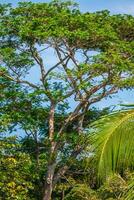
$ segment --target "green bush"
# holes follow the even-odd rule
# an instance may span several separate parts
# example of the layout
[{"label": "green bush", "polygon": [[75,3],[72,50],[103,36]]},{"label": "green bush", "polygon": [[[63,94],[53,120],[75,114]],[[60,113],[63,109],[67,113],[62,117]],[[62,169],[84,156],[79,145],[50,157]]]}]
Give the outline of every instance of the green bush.
[{"label": "green bush", "polygon": [[77,184],[77,185],[73,187],[69,193],[65,198],[65,200],[96,200],[98,199],[96,194],[95,191],[92,190],[88,185],[84,184]]}]

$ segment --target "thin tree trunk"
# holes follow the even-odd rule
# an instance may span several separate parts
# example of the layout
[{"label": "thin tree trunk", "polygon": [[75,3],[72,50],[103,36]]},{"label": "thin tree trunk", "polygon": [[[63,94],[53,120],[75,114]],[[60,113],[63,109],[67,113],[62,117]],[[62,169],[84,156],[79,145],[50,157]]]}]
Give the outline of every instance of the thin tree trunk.
[{"label": "thin tree trunk", "polygon": [[63,189],[62,194],[62,200],[64,200],[65,196],[65,191]]},{"label": "thin tree trunk", "polygon": [[38,172],[39,168],[39,155],[40,153],[38,141],[36,141],[36,169]]},{"label": "thin tree trunk", "polygon": [[38,170],[39,164],[39,156],[40,152],[39,148],[38,135],[37,131],[35,130],[33,134],[33,135],[35,142],[35,150],[36,164],[36,169],[38,173],[39,168]]},{"label": "thin tree trunk", "polygon": [[52,193],[53,189],[53,180],[56,164],[56,152],[54,152],[55,147],[54,136],[54,116],[55,106],[54,102],[51,102],[51,104],[49,116],[49,133],[50,149],[50,154],[47,168],[47,172],[45,184],[44,191],[43,200],[51,200]]}]

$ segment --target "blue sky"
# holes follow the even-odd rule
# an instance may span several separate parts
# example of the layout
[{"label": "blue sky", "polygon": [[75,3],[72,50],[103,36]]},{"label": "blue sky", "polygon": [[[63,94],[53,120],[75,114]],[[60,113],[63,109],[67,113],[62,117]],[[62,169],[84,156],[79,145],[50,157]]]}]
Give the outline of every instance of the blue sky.
[{"label": "blue sky", "polygon": [[[111,11],[113,13],[126,13],[134,15],[134,0],[103,0],[75,0],[75,2],[76,2],[80,5],[80,9],[83,11],[94,11],[98,10],[107,9]],[[13,3],[11,4],[15,5],[20,1],[16,0],[0,0],[0,3]],[[50,2],[50,0],[32,0],[32,2]]]},{"label": "blue sky", "polygon": [[[95,11],[107,9],[111,11],[112,14],[123,13],[130,14],[134,15],[134,0],[110,0],[112,1],[104,0],[75,0],[79,5],[81,11],[85,12],[86,11],[94,12]],[[104,100],[98,103],[97,102],[97,107],[103,108],[103,107],[111,105],[120,103],[121,102],[129,103],[134,102],[134,91],[122,91],[117,94],[111,99]],[[16,0],[0,0],[0,3],[12,3],[14,6],[20,1]],[[50,2],[50,0],[32,0],[32,2]]]},{"label": "blue sky", "polygon": [[123,13],[134,14],[134,0],[76,0],[78,1],[75,1],[79,3],[82,10],[83,11],[93,11],[107,9],[111,11],[113,13]]}]

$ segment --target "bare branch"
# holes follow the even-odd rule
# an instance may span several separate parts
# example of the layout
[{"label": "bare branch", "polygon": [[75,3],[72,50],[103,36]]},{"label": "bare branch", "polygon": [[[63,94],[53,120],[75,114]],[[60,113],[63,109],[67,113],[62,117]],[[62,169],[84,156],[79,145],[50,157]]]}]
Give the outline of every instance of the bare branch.
[{"label": "bare branch", "polygon": [[32,83],[28,81],[22,80],[21,80],[17,79],[19,80],[14,80],[15,82],[25,84],[33,88],[38,89],[39,89],[39,87]]},{"label": "bare branch", "polygon": [[89,101],[90,105],[99,101],[103,98],[109,96],[111,94],[117,93],[118,92],[118,88],[114,86],[108,91],[105,90],[107,89],[104,89],[101,95],[97,97],[93,98]]},{"label": "bare branch", "polygon": [[38,89],[40,88],[36,85],[30,82],[25,80],[15,79],[12,77],[8,75],[4,74],[3,75],[3,76],[12,81],[17,82],[15,83],[20,83],[25,84],[33,88]]},{"label": "bare branch", "polygon": [[39,65],[41,74],[41,80],[44,85],[44,77],[46,73],[45,70],[43,62],[43,60],[40,56],[36,48],[35,47],[31,47],[30,45],[30,50],[31,52],[33,57],[38,65]]},{"label": "bare branch", "polygon": [[[82,98],[82,96],[79,90],[77,85],[76,80],[75,81],[71,74],[68,73],[68,67],[67,66],[69,59],[68,59],[66,63],[63,62],[62,60],[63,60],[60,52],[58,47],[56,45],[55,49],[57,53],[59,60],[60,60],[63,67],[68,77],[68,78],[70,81],[72,85],[72,86],[76,93],[79,97],[80,98]],[[68,54],[69,58],[71,58],[70,57]]]},{"label": "bare branch", "polygon": [[48,70],[45,75],[44,78],[45,79],[51,71],[58,67],[61,63],[62,65],[62,61],[63,62],[69,57],[67,56],[59,62]]},{"label": "bare branch", "polygon": [[51,44],[46,47],[38,51],[38,53],[42,52],[42,51],[46,50],[52,46]]},{"label": "bare branch", "polygon": [[75,91],[73,90],[67,93],[67,94],[63,96],[63,99],[66,99],[73,95]]}]

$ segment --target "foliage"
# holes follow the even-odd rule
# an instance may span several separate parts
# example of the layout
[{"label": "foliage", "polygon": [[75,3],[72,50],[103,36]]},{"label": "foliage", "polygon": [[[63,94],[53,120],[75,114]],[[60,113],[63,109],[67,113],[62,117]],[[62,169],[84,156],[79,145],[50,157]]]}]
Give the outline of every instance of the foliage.
[{"label": "foliage", "polygon": [[0,163],[1,161],[0,170],[0,195],[2,200],[6,199],[19,200],[23,199],[25,200],[30,199],[29,195],[32,191],[34,188],[33,183],[32,185],[31,179],[32,177],[30,167],[31,169],[31,161],[28,155],[20,151],[20,144],[18,144],[15,137],[12,137],[8,138],[3,138],[0,143]]},{"label": "foliage", "polygon": [[95,191],[94,191],[91,189],[85,184],[76,184],[67,195],[66,197],[65,195],[65,200],[77,200],[75,199],[80,200],[87,200],[85,199],[93,200],[97,200],[97,197]]},{"label": "foliage", "polygon": [[118,172],[122,175],[127,168],[133,169],[134,157],[134,137],[134,128],[133,123],[134,117],[134,113],[133,109],[125,111],[119,112],[117,112],[103,117],[99,120],[94,123],[95,133],[93,136],[93,143],[95,150],[97,154],[98,164],[98,174],[100,179],[104,179],[112,173]]},{"label": "foliage", "polygon": [[134,180],[132,180],[129,184],[128,188],[125,194],[124,194],[123,198],[125,198],[125,200],[132,200],[134,197],[134,191],[133,193],[134,189]]},{"label": "foliage", "polygon": [[112,176],[107,178],[106,182],[99,188],[98,193],[101,199],[105,200],[106,199],[120,199],[127,190],[127,184],[124,179],[119,176],[121,175],[114,175]]}]

